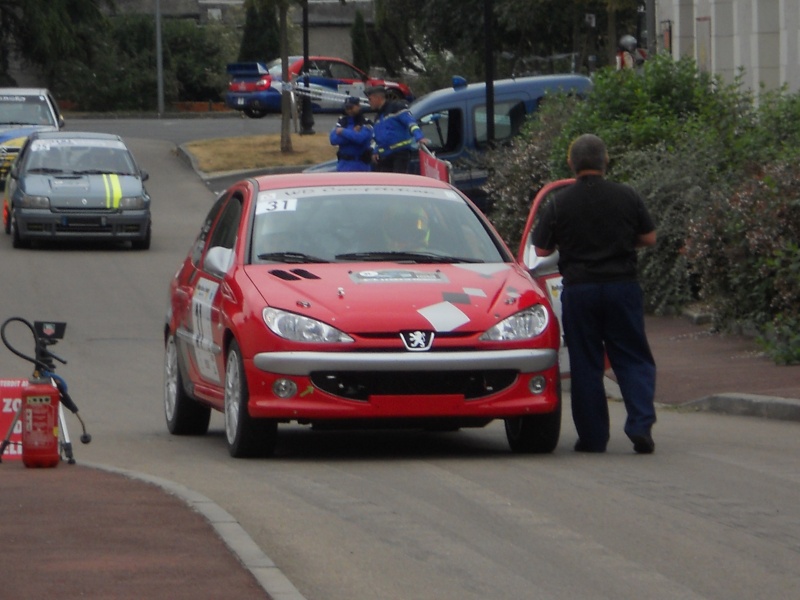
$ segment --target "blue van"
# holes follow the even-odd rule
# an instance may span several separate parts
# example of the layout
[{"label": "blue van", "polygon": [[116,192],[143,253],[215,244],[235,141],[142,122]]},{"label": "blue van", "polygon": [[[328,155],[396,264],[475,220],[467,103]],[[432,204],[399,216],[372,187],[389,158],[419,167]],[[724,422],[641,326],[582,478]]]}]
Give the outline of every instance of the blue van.
[{"label": "blue van", "polygon": [[[453,87],[434,91],[418,99],[410,105],[410,109],[430,143],[428,147],[437,157],[452,164],[452,183],[466,194],[485,212],[491,206],[484,187],[489,173],[474,159],[487,148],[486,83],[469,84],[462,78],[454,76]],[[496,143],[503,143],[518,134],[527,117],[536,110],[546,95],[561,93],[584,96],[592,89],[592,82],[588,77],[574,74],[523,77],[494,81],[494,138]],[[335,161],[311,167],[306,171],[322,171],[335,170]],[[419,161],[412,161],[411,172],[419,173]]]}]

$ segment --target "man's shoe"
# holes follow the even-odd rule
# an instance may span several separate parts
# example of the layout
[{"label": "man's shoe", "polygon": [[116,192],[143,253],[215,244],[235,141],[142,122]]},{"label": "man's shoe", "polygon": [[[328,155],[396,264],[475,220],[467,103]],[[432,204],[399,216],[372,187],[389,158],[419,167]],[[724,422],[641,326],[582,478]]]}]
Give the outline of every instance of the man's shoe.
[{"label": "man's shoe", "polygon": [[578,439],[574,447],[574,452],[591,453],[604,453],[606,450],[606,448],[601,446],[591,446]]},{"label": "man's shoe", "polygon": [[638,454],[650,454],[654,452],[655,444],[650,434],[638,434],[630,436],[630,438],[633,443],[634,451]]}]

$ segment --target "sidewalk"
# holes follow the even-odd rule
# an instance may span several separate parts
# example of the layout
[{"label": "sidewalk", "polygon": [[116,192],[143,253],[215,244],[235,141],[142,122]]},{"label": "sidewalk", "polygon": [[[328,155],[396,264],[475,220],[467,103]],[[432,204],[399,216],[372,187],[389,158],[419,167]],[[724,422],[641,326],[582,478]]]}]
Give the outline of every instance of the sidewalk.
[{"label": "sidewalk", "polygon": [[[169,600],[212,598],[303,600],[303,596],[255,544],[232,516],[203,496],[164,480],[87,465],[62,465],[54,469],[27,469],[18,461],[0,464],[0,546],[3,552],[3,574],[0,586],[2,598],[56,597],[65,599],[86,598]],[[753,339],[709,333],[706,325],[696,325],[684,317],[648,317],[647,330],[658,368],[657,401],[667,405],[689,405],[698,409],[800,420],[800,366],[778,367],[760,354]]]}]

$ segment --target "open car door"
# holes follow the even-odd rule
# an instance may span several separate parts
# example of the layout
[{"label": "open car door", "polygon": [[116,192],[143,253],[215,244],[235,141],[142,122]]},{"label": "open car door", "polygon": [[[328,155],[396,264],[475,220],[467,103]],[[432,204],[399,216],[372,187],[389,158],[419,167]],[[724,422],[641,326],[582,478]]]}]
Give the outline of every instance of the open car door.
[{"label": "open car door", "polygon": [[517,257],[518,261],[525,265],[533,277],[546,292],[551,303],[552,308],[558,319],[561,330],[561,344],[559,354],[559,365],[562,379],[570,379],[569,356],[564,342],[561,303],[562,277],[558,269],[558,261],[559,255],[557,250],[549,256],[545,257],[536,256],[531,237],[535,225],[537,221],[537,215],[547,202],[551,201],[556,192],[564,187],[574,183],[575,179],[562,179],[547,184],[535,195],[526,223]]}]

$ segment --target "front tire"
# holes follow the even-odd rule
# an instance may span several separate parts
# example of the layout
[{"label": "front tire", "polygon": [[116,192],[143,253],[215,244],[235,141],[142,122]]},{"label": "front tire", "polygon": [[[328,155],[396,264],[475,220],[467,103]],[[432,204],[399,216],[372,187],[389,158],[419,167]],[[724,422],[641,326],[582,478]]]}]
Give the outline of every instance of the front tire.
[{"label": "front tire", "polygon": [[148,223],[146,232],[144,236],[140,239],[132,240],[132,250],[149,250],[151,245],[151,240],[152,234],[151,225],[152,224]]},{"label": "front tire", "polygon": [[509,418],[505,419],[505,426],[508,443],[513,453],[543,454],[553,452],[558,444],[561,426],[561,403],[560,398],[556,409],[550,413]]},{"label": "front tire", "polygon": [[168,430],[175,435],[203,435],[208,431],[211,409],[188,396],[183,387],[178,360],[178,353],[174,335],[170,334],[167,340],[165,348],[164,375],[164,398],[165,414]]},{"label": "front tire", "polygon": [[277,439],[277,421],[266,419],[254,419],[249,415],[248,408],[249,393],[240,348],[235,340],[230,343],[226,364],[224,399],[224,413],[226,438],[230,455],[235,458],[265,457],[273,455]]},{"label": "front tire", "polygon": [[30,247],[30,240],[22,238],[17,225],[15,216],[12,211],[9,219],[12,238],[12,247],[16,249],[25,248]]}]

